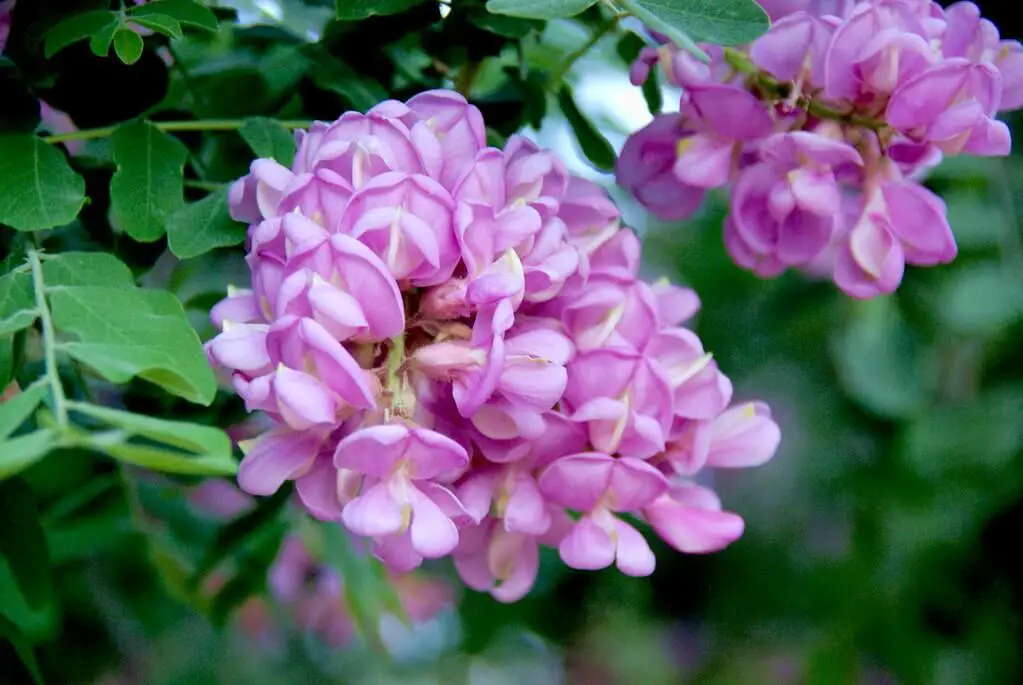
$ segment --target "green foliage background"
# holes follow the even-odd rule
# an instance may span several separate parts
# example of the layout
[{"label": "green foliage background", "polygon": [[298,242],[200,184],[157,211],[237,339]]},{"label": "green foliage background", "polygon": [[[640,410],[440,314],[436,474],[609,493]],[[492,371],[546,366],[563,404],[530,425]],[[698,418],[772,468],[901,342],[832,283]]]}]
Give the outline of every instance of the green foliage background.
[{"label": "green foliage background", "polygon": [[[594,6],[572,19],[533,20],[489,13],[481,0],[453,0],[443,21],[437,3],[399,0],[345,2],[338,20],[333,2],[281,0],[272,14],[245,0],[218,3],[213,31],[205,14],[172,23],[151,18],[141,51],[119,22],[97,14],[84,39],[53,50],[82,27],[46,33],[69,15],[110,9],[102,0],[20,0],[0,72],[2,133],[31,133],[38,124],[38,98],[70,114],[81,129],[102,129],[66,169],[62,148],[23,137],[0,137],[0,185],[19,156],[35,154],[49,171],[43,208],[2,186],[0,226],[0,387],[16,379],[24,393],[0,414],[0,578],[0,684],[31,682],[33,668],[48,682],[153,684],[374,682],[543,683],[1009,683],[1023,680],[1020,658],[1023,572],[1017,551],[1023,519],[1023,159],[946,161],[927,182],[946,199],[961,254],[950,267],[910,271],[897,296],[859,303],[797,274],[763,282],[733,266],[721,242],[722,196],[685,224],[657,224],[617,188],[606,172],[631,124],[616,113],[639,42]],[[573,572],[546,558],[534,593],[511,607],[466,591],[455,608],[411,633],[385,620],[389,657],[366,647],[332,651],[301,634],[289,634],[283,650],[268,650],[237,630],[230,613],[250,594],[264,592],[266,569],[286,529],[297,525],[281,494],[233,524],[215,524],[187,507],[180,485],[232,470],[235,459],[221,430],[244,417],[239,400],[214,387],[196,351],[213,333],[206,315],[230,283],[245,284],[241,227],[226,217],[224,184],[243,174],[255,153],[286,160],[293,150],[287,128],[453,83],[471,92],[495,144],[522,128],[570,156],[574,170],[606,184],[644,239],[646,270],[695,286],[704,303],[697,329],[742,397],[760,397],[772,405],[785,437],[776,460],[757,470],[720,476],[716,484],[725,503],[748,519],[746,535],[726,551],[709,557],[680,556],[658,547],[658,571],[648,580]],[[330,557],[363,595],[370,621],[389,606],[377,574],[342,549]],[[46,368],[46,321],[37,316],[40,291],[56,334],[58,369]],[[656,109],[676,96],[650,86],[632,96]],[[196,592],[203,575],[217,568],[226,582],[213,596]],[[67,396],[61,408],[50,391],[56,377]],[[1003,36],[1018,37],[1017,27],[1002,23]]]}]

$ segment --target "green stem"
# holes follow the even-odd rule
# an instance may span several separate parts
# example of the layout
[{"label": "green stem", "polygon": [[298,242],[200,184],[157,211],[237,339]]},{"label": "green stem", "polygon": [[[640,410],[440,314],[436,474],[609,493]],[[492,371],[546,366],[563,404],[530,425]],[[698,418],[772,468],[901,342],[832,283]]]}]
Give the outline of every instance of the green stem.
[{"label": "green stem", "polygon": [[66,397],[61,382],[56,357],[56,341],[55,332],[45,295],[41,260],[39,254],[36,250],[32,250],[27,254],[31,268],[36,305],[41,320],[45,367],[53,397],[54,407],[54,412],[58,426],[64,430],[69,424]]},{"label": "green stem", "polygon": [[[232,131],[240,129],[245,123],[246,119],[229,119],[227,120],[198,120],[184,121],[150,122],[159,130],[167,132],[186,131]],[[118,126],[110,126],[49,135],[41,137],[45,142],[56,143],[78,140],[90,140],[108,137],[113,134]],[[280,120],[276,122],[285,128],[292,129],[308,128],[313,123],[308,120]]]},{"label": "green stem", "polygon": [[548,88],[553,92],[557,91],[561,83],[577,61],[585,55],[607,34],[617,28],[620,17],[614,16],[604,21],[595,28],[589,40],[579,48],[566,56],[559,69],[552,74],[548,83]]},{"label": "green stem", "polygon": [[[796,104],[808,113],[819,119],[831,120],[877,131],[884,130],[887,126],[884,122],[868,117],[859,116],[851,112],[843,112],[827,106],[808,97],[803,96],[798,99]],[[766,91],[783,100],[789,88],[787,84],[780,82],[761,71],[748,55],[734,48],[724,48],[725,61],[738,72],[754,77],[759,85]]]}]

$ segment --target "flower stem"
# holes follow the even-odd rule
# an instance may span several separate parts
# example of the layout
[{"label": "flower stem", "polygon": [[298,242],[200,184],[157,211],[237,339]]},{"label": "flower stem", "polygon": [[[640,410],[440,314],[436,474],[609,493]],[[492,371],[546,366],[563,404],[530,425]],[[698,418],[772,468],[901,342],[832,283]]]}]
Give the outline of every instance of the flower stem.
[{"label": "flower stem", "polygon": [[587,54],[604,36],[616,28],[620,20],[620,16],[613,16],[600,24],[595,28],[589,40],[579,48],[566,56],[561,65],[550,77],[548,84],[550,90],[557,91],[561,83],[577,61]]},{"label": "flower stem", "polygon": [[[231,131],[240,129],[245,123],[247,119],[236,119],[214,120],[204,120],[149,122],[158,129],[165,132],[186,131]],[[108,137],[113,134],[117,126],[100,127],[50,135],[41,137],[45,142],[54,143],[79,140],[90,140]],[[308,120],[278,120],[277,123],[287,129],[298,129],[311,127],[312,122]]]},{"label": "flower stem", "polygon": [[54,328],[45,295],[41,260],[38,251],[32,250],[27,254],[31,268],[36,305],[42,325],[42,332],[45,368],[53,397],[55,418],[59,427],[66,428],[69,424],[67,406],[67,400],[60,379],[56,358],[56,342]]},{"label": "flower stem", "polygon": [[[807,96],[800,96],[797,101],[797,105],[810,114],[819,119],[831,120],[877,131],[884,130],[887,126],[885,122],[868,117],[860,116],[850,112],[844,112],[834,109]],[[761,71],[748,55],[734,48],[724,48],[725,61],[737,71],[755,78],[760,87],[782,100],[789,87]]]},{"label": "flower stem", "polygon": [[391,347],[388,353],[386,364],[387,373],[385,384],[386,390],[390,395],[392,413],[402,415],[403,378],[404,372],[403,366],[405,362],[405,335],[402,333],[391,339]]}]

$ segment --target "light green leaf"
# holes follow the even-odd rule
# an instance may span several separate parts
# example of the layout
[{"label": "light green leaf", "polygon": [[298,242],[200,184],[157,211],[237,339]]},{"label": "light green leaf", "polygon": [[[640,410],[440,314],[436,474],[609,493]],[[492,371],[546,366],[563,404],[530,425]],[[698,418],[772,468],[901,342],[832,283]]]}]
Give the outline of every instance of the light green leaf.
[{"label": "light green leaf", "polygon": [[376,15],[382,16],[396,14],[421,3],[425,0],[336,0],[336,17],[343,21],[352,21],[361,20]]},{"label": "light green leaf", "polygon": [[63,20],[55,25],[47,32],[45,40],[45,56],[49,58],[74,43],[94,36],[98,34],[105,34],[112,26],[116,27],[119,23],[117,15],[113,12],[97,10],[74,15]]},{"label": "light green leaf", "polygon": [[694,39],[683,30],[655,14],[646,7],[646,3],[642,3],[632,0],[618,0],[623,8],[650,29],[666,36],[679,47],[688,51],[704,62],[708,62],[710,58],[696,43]]},{"label": "light green leaf", "polygon": [[968,334],[996,334],[1023,316],[1023,276],[995,262],[988,262],[971,265],[948,273],[937,300],[941,309],[941,318],[951,329]]},{"label": "light green leaf", "polygon": [[53,591],[52,574],[45,538],[39,519],[34,496],[30,488],[20,479],[11,479],[0,483],[0,521],[5,522],[0,527],[0,556],[4,557],[22,597],[29,608],[35,611],[43,610],[52,600]]},{"label": "light green leaf", "polygon": [[46,395],[49,386],[44,381],[37,381],[27,389],[4,402],[0,404],[0,441],[4,440],[14,432],[35,409]]},{"label": "light green leaf", "polygon": [[109,55],[110,48],[114,35],[121,25],[118,21],[113,21],[91,35],[89,43],[91,52],[98,56],[105,57]]},{"label": "light green leaf", "polygon": [[154,31],[175,39],[183,37],[181,25],[175,18],[162,14],[147,14],[149,15],[133,16],[131,21]]},{"label": "light green leaf", "polygon": [[[166,420],[84,403],[72,403],[69,408],[120,430],[119,434],[95,433],[85,439],[86,444],[119,460],[161,472],[196,475],[233,475],[238,467],[232,455],[231,441],[224,431],[213,427],[186,422]],[[143,438],[144,442],[131,443],[130,438]]]},{"label": "light green leaf", "polygon": [[133,65],[140,59],[144,48],[144,42],[142,37],[133,30],[125,26],[121,26],[114,33],[113,43],[115,52],[120,60],[127,65]]},{"label": "light green leaf", "polygon": [[33,135],[2,135],[0,139],[0,222],[18,230],[31,231],[62,226],[74,220],[85,201],[85,185],[83,179],[70,168],[62,152]]},{"label": "light green leaf", "polygon": [[595,4],[597,0],[489,0],[486,5],[486,9],[491,13],[531,19],[554,19],[571,17],[579,14]]},{"label": "light green leaf", "polygon": [[168,245],[172,253],[180,259],[192,258],[216,248],[239,244],[245,240],[246,227],[230,218],[227,202],[227,189],[221,189],[196,202],[185,205],[172,215],[167,223]]},{"label": "light green leaf", "polygon": [[124,383],[137,376],[159,385],[169,392],[194,402],[209,405],[216,393],[216,382],[196,334],[189,324],[177,299],[166,291],[86,286],[48,288],[54,324],[58,330],[77,336],[78,341],[58,343],[58,347],[115,383]]},{"label": "light green leaf", "polygon": [[282,165],[288,167],[292,165],[296,149],[294,135],[273,119],[264,117],[251,117],[245,121],[239,132],[258,157],[273,159]]},{"label": "light green leaf", "polygon": [[111,138],[114,161],[119,166],[110,183],[111,206],[125,231],[133,238],[142,242],[158,240],[164,233],[166,220],[183,204],[183,172],[188,150],[176,139],[147,122],[141,120],[119,126]]},{"label": "light green leaf", "polygon": [[30,643],[20,628],[0,614],[0,635],[10,642],[19,658],[31,677],[34,685],[44,685],[44,681]]},{"label": "light green leaf", "polygon": [[932,374],[928,373],[929,351],[921,348],[912,330],[902,317],[895,299],[888,297],[850,303],[852,312],[849,320],[834,341],[832,350],[840,383],[850,396],[880,416],[900,418],[913,415],[926,406],[930,396]]},{"label": "light green leaf", "polygon": [[134,287],[134,278],[130,270],[126,265],[108,252],[65,252],[47,257],[42,263],[43,279],[47,287],[100,285],[110,287]]},{"label": "light green leaf", "polygon": [[588,160],[599,169],[606,171],[612,171],[615,165],[616,157],[614,149],[607,140],[579,109],[574,100],[571,87],[564,83],[558,93],[558,102],[564,115],[574,132],[581,149]]},{"label": "light green leaf", "polygon": [[0,277],[0,338],[32,325],[37,317],[36,306],[31,276],[23,272],[12,272]]},{"label": "light green leaf", "polygon": [[129,11],[129,16],[134,19],[141,17],[153,15],[163,15],[171,17],[181,24],[216,32],[219,26],[216,15],[206,7],[192,0],[156,0],[156,1],[133,7]]},{"label": "light green leaf", "polygon": [[59,445],[58,434],[54,429],[43,429],[7,440],[0,443],[0,481],[8,478],[22,471],[40,460]]},{"label": "light green leaf", "polygon": [[[728,46],[746,44],[765,34],[770,25],[766,12],[752,0],[621,0],[622,7],[647,24],[649,28],[659,30],[640,15],[645,12],[671,27],[686,34],[695,41]],[[635,13],[636,8],[642,8],[643,12]]]}]

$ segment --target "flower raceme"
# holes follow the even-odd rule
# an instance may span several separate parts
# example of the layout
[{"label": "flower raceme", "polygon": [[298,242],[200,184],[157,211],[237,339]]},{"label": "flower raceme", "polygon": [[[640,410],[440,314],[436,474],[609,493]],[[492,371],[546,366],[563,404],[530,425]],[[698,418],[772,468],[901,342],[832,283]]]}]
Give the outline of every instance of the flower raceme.
[{"label": "flower raceme", "polygon": [[1023,107],[1023,48],[1018,41],[1000,41],[997,28],[970,2],[958,2],[944,9],[932,0],[758,0],[774,21],[768,33],[740,51],[708,45],[709,66],[670,45],[645,48],[630,70],[633,83],[642,84],[658,63],[669,82],[684,89],[679,113],[660,115],[626,142],[618,163],[617,178],[642,204],[664,220],[684,219],[697,210],[707,189],[729,186],[732,206],[724,226],[725,243],[736,264],[770,278],[791,267],[830,276],[845,293],[860,299],[895,291],[907,265],[928,266],[950,262],[957,254],[943,201],[918,182],[945,155],[965,154],[999,156],[1009,154],[1011,134],[995,113]]},{"label": "flower raceme", "polygon": [[210,314],[222,332],[206,345],[211,362],[225,370],[249,410],[262,412],[276,424],[249,449],[237,477],[245,492],[267,496],[290,480],[308,513],[370,540],[373,553],[395,572],[411,570],[427,559],[450,557],[467,585],[508,602],[527,594],[536,579],[540,545],[556,548],[567,565],[581,570],[617,565],[627,575],[649,575],[655,566],[641,523],[682,552],[703,553],[719,550],[742,535],[743,521],[694,478],[705,469],[757,466],[772,457],[781,436],[765,405],[732,403],[732,386],[691,330],[683,326],[700,307],[693,291],[638,279],[640,244],[634,233],[621,227],[618,210],[598,185],[570,176],[556,155],[516,136],[502,150],[486,146],[482,115],[455,92],[430,90],[404,102],[385,101],[365,114],[351,112],[298,134],[298,151],[291,169],[262,158],[230,189],[232,215],[250,224],[247,248],[252,288],[233,291]]}]

